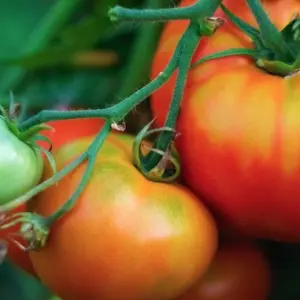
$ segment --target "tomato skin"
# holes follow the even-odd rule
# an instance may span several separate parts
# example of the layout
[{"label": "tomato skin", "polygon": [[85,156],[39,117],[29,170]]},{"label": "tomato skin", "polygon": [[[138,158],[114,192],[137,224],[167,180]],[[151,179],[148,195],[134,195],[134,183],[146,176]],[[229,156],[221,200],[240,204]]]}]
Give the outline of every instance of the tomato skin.
[{"label": "tomato skin", "polygon": [[270,278],[271,280],[269,265],[261,250],[254,245],[249,243],[226,243],[221,245],[210,267],[202,279],[197,282],[190,290],[176,300],[254,300],[268,300],[270,289]]},{"label": "tomato skin", "polygon": [[[217,246],[217,230],[213,219],[206,209],[192,193],[182,186],[150,182],[131,164],[132,137],[112,133],[105,142],[99,153],[93,173],[88,185],[73,209],[53,226],[49,238],[48,245],[39,252],[31,252],[30,257],[36,271],[43,283],[64,300],[87,299],[91,300],[122,299],[172,299],[192,285],[205,271],[212,259]],[[43,215],[50,215],[70,197],[82,177],[85,168],[83,164],[55,186],[41,193],[32,202],[29,209]],[[59,170],[69,161],[84,151],[91,142],[91,138],[85,138],[66,145],[54,152]],[[45,178],[51,174],[51,168],[45,167]]]},{"label": "tomato skin", "polygon": [[[300,241],[300,231],[294,228],[300,228],[300,201],[300,187],[298,183],[300,179],[300,145],[298,138],[300,131],[300,104],[298,100],[300,91],[300,76],[286,79],[268,74],[258,69],[248,57],[238,56],[210,61],[190,71],[187,82],[177,126],[180,136],[175,140],[182,162],[182,175],[186,184],[197,194],[204,196],[207,204],[228,224],[240,232],[249,236],[284,241]],[[243,34],[237,32],[229,21],[210,38],[203,38],[193,58],[193,62],[205,55],[230,48],[251,48],[249,41]],[[163,33],[153,65],[152,77],[156,76],[168,62],[179,38],[188,23],[184,21],[169,22]],[[274,23],[281,29],[290,21],[293,14],[300,11],[300,1],[287,0],[285,1],[262,1]],[[162,126],[172,95],[175,79],[174,75],[170,82],[154,93],[151,104],[158,126]],[[245,20],[253,21],[246,6],[246,1],[224,1],[225,5],[234,13]],[[183,7],[195,1],[182,1]],[[220,9],[215,15],[225,17]]]}]

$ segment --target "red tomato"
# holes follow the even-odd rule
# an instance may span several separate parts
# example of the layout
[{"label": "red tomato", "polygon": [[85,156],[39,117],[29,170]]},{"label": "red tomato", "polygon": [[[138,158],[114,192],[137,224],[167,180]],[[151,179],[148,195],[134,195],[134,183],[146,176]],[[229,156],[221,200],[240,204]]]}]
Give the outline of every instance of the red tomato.
[{"label": "red tomato", "polygon": [[176,300],[263,300],[267,300],[270,293],[270,272],[268,263],[265,258],[260,249],[249,243],[229,243],[221,245],[210,267],[203,278],[196,283],[192,288]]},{"label": "red tomato", "polygon": [[[300,75],[286,79],[277,76],[273,76],[255,67],[255,63],[247,57],[235,56],[207,62],[189,72],[181,109],[177,125],[177,129],[181,134],[176,141],[178,150],[181,156],[183,177],[189,187],[207,200],[207,204],[231,226],[250,236],[285,241],[300,241],[300,231],[295,229],[300,228],[300,184],[300,145],[298,137],[300,133],[300,105],[298,100],[300,91]],[[249,39],[235,29],[229,21],[211,37],[202,39],[193,58],[193,63],[205,55],[230,48],[252,48]],[[175,21],[167,24],[161,38],[153,64],[152,77],[156,76],[168,62],[180,37],[187,25],[187,21]],[[295,12],[300,12],[300,1],[291,0],[279,1],[266,1],[262,2],[274,23],[281,29],[289,22]],[[167,112],[175,82],[175,75],[167,84],[153,94],[152,107],[157,120],[157,125],[162,126]],[[245,1],[229,1],[223,1],[231,11],[245,20],[255,24]],[[184,0],[182,6],[190,4],[195,1]],[[219,10],[215,15],[224,17],[223,13]]]},{"label": "red tomato", "polygon": [[[153,299],[158,300],[173,299],[189,287],[205,272],[213,257],[217,246],[217,232],[214,221],[208,211],[194,195],[182,186],[152,182],[147,180],[132,164],[131,153],[133,138],[127,135],[111,134],[106,140],[98,155],[94,170],[87,186],[73,209],[52,226],[47,246],[38,252],[30,252],[30,257],[36,271],[42,282],[56,294],[66,300],[87,299],[91,300],[122,299]],[[30,210],[42,215],[47,216],[57,210],[73,193],[80,181],[85,169],[85,163],[67,176],[55,186],[51,187],[38,195],[30,204]],[[54,151],[58,169],[82,153],[92,143],[90,138],[77,140]],[[46,166],[44,179],[51,175],[51,168]]]}]

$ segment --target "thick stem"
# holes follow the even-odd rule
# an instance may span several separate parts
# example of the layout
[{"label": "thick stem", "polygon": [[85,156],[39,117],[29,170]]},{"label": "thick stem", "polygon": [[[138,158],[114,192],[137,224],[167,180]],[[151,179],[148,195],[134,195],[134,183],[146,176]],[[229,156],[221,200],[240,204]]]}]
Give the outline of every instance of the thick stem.
[{"label": "thick stem", "polygon": [[[165,127],[171,128],[175,127],[180,108],[180,105],[185,85],[188,72],[190,68],[191,62],[192,57],[201,37],[199,34],[199,24],[191,22],[188,28],[182,37],[179,45],[181,50],[181,54],[179,62],[178,71],[178,75],[174,92],[169,112],[165,123]],[[171,142],[174,136],[174,133],[167,131],[163,131],[159,137],[154,148],[165,151]],[[158,164],[161,159],[161,155],[154,152],[149,152],[146,164],[146,169],[151,170]]]},{"label": "thick stem", "polygon": [[[162,28],[162,24],[153,24],[145,23],[141,24],[133,45],[131,50],[131,54],[128,65],[124,71],[124,80],[118,93],[116,98],[121,99],[127,97],[143,84],[149,80],[149,71],[158,40],[159,34]],[[147,0],[146,6],[155,9],[169,4],[169,0]]]},{"label": "thick stem", "polygon": [[117,122],[121,121],[132,109],[144,100],[167,81],[171,76],[177,67],[178,61],[180,54],[178,48],[174,54],[165,70],[158,75],[155,79],[139,90],[119,103],[112,106],[108,108],[103,109],[71,111],[60,111],[44,110],[35,115],[29,119],[20,124],[19,127],[22,131],[26,129],[37,124],[55,120],[69,119],[82,118],[101,118],[110,119]]},{"label": "thick stem", "polygon": [[159,9],[144,9],[146,10],[132,9],[125,8],[118,6],[116,6],[109,10],[108,15],[112,21],[142,21],[159,22],[171,20],[196,19],[202,19],[206,17],[210,17],[211,15],[206,13],[209,11],[214,11],[213,7],[218,7],[222,0],[198,0],[195,4],[181,8],[182,7]]},{"label": "thick stem", "polygon": [[97,154],[111,130],[111,121],[106,121],[103,127],[95,139],[86,152],[88,159],[87,166],[85,170],[84,174],[77,188],[73,194],[58,210],[48,217],[46,219],[48,226],[51,226],[54,222],[62,217],[73,208],[80,195],[84,190],[88,183],[97,157]]}]

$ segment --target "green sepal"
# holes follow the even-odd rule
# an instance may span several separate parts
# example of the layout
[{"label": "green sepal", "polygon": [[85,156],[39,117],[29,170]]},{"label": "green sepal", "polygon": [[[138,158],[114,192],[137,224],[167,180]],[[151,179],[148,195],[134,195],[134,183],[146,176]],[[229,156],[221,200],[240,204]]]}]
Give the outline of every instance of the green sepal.
[{"label": "green sepal", "polygon": [[176,133],[174,129],[166,127],[149,130],[154,120],[153,120],[145,126],[137,135],[133,144],[133,163],[147,179],[157,182],[172,182],[178,178],[180,174],[181,169],[179,156],[172,144],[166,151],[164,151],[150,147],[147,149],[158,154],[162,157],[158,164],[153,168],[151,170],[147,170],[146,165],[147,159],[147,155],[144,156],[141,150],[143,140],[152,134],[157,133],[164,131],[167,131]]},{"label": "green sepal", "polygon": [[46,157],[49,163],[53,173],[53,175],[55,175],[57,171],[56,164],[56,162],[53,156],[50,151],[49,151],[38,145],[34,142],[32,142],[31,145],[33,147],[39,151],[40,151],[45,154]]},{"label": "green sepal", "polygon": [[287,63],[292,63],[295,58],[296,58],[291,51],[285,41],[282,34],[271,21],[268,15],[262,6],[260,0],[246,0],[249,7],[255,19],[259,26],[260,38],[264,46],[274,52],[275,56],[273,59],[283,61]]},{"label": "green sepal", "polygon": [[256,63],[258,67],[259,67],[267,71],[272,74],[278,75],[285,76],[293,72],[293,66],[290,65],[280,61],[270,61],[263,59],[258,59]]},{"label": "green sepal", "polygon": [[297,56],[299,52],[300,46],[300,40],[298,39],[300,35],[300,23],[299,19],[291,21],[286,27],[285,25],[284,29],[281,32],[284,39],[287,44],[292,52],[293,52],[294,56]]},{"label": "green sepal", "polygon": [[40,124],[33,126],[29,128],[25,131],[19,131],[18,137],[22,140],[24,141],[28,141],[29,140],[40,132],[44,130],[53,130],[53,127],[50,126],[45,124]]},{"label": "green sepal", "polygon": [[52,144],[51,140],[48,137],[38,134],[34,136],[33,139],[34,142],[39,141],[43,141],[49,144],[49,148],[48,151],[51,152],[52,150]]}]

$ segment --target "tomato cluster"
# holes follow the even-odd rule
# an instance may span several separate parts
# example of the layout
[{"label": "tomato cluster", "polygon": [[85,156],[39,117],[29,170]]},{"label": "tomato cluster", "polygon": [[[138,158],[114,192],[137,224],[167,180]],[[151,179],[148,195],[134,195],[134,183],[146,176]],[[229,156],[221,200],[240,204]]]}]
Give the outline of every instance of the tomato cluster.
[{"label": "tomato cluster", "polygon": [[[37,277],[56,294],[64,300],[230,300],[268,300],[271,277],[268,259],[253,239],[262,238],[288,242],[300,240],[300,204],[296,201],[300,195],[300,167],[298,133],[300,126],[297,99],[300,87],[299,77],[282,78],[258,69],[250,58],[238,55],[206,62],[189,71],[176,130],[181,133],[175,141],[181,160],[183,178],[180,183],[160,183],[147,180],[133,164],[132,147],[135,137],[114,132],[109,135],[98,154],[89,182],[77,201],[75,206],[52,226],[46,246],[38,251],[22,252],[13,244],[9,244],[8,257],[26,271]],[[52,141],[52,153],[59,171],[86,150],[103,125],[101,119],[77,119],[51,122],[54,131],[41,132]],[[86,161],[57,183],[34,197],[27,206],[22,206],[13,212],[27,211],[47,217],[52,214],[70,198],[80,183],[87,165]],[[211,37],[202,39],[193,58],[194,62],[206,55],[230,48],[252,48],[251,42],[228,21]],[[153,62],[152,77],[157,76],[169,61],[180,38],[188,25],[188,21],[171,21],[165,27]],[[263,5],[276,26],[281,29],[288,23],[295,11],[300,11],[300,1],[263,0]],[[176,73],[168,82],[153,94],[151,102],[157,128],[163,126],[174,90]],[[235,14],[252,24],[254,19],[243,0],[224,0],[224,4]],[[42,181],[52,176],[51,164],[45,160]],[[1,233],[3,237],[19,229],[13,227]],[[192,4],[196,0],[182,0],[181,6]],[[220,8],[215,15],[227,19]]]}]

